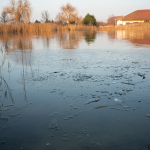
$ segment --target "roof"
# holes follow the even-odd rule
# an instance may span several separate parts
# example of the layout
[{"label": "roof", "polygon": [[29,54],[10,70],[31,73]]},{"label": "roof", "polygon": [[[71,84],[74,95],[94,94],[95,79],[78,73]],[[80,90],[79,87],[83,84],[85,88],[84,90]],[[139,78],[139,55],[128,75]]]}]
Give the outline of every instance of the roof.
[{"label": "roof", "polygon": [[116,20],[121,18],[123,16],[114,16],[110,18],[109,17],[108,21],[112,20]]},{"label": "roof", "polygon": [[138,10],[131,13],[121,19],[122,21],[126,21],[139,20],[150,20],[150,9],[145,9],[147,10]]}]

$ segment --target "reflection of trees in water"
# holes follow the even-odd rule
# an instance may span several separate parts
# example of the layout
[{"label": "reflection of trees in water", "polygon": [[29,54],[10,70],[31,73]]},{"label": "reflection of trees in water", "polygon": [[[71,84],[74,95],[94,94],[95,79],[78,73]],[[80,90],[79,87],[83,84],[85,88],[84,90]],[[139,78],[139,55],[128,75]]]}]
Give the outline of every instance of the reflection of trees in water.
[{"label": "reflection of trees in water", "polygon": [[96,33],[97,35],[96,31],[87,31],[89,32],[85,31],[87,32],[83,31],[59,31],[61,32],[57,32],[57,38],[59,41],[60,46],[64,49],[75,49],[79,47],[79,44],[83,38],[84,37],[86,42],[89,44],[95,41],[96,37]]},{"label": "reflection of trees in water", "polygon": [[33,49],[32,42],[32,41],[31,37],[27,34],[2,34],[0,37],[0,41],[2,41],[2,45],[4,46],[7,53],[11,53],[13,50],[13,52],[18,50],[27,49]]},{"label": "reflection of trees in water", "polygon": [[11,92],[12,92],[6,80],[5,81],[5,77],[3,73],[3,67],[6,61],[8,62],[8,71],[10,67],[10,63],[9,63],[7,55],[4,49],[1,47],[0,52],[1,61],[0,66],[0,94],[1,92],[0,96],[1,94],[0,99],[0,108],[3,107],[3,101],[4,99],[8,99],[10,98],[12,102],[13,104],[14,102],[13,97]]},{"label": "reflection of trees in water", "polygon": [[96,31],[92,31],[88,32],[85,32],[84,37],[85,35],[85,41],[89,44],[93,43],[95,41],[96,35]]},{"label": "reflection of trees in water", "polygon": [[[2,44],[1,50],[0,53],[1,60],[2,60],[0,65],[0,89],[3,96],[1,100],[2,106],[3,104],[3,100],[7,98],[7,99],[11,99],[12,103],[14,102],[12,92],[9,86],[9,84],[6,78],[7,76],[11,77],[11,72],[14,70],[18,63],[21,64],[22,68],[22,77],[23,89],[25,100],[26,98],[26,87],[25,74],[25,70],[28,70],[24,67],[30,66],[31,68],[32,61],[31,57],[32,51],[32,42],[31,38],[28,37],[28,35],[20,34],[4,34],[0,36],[0,40]],[[10,59],[14,61],[17,64],[10,63]],[[9,70],[4,74],[1,72],[4,72],[7,68]],[[3,70],[3,68],[4,64],[5,66]],[[7,66],[9,67],[8,68],[5,67]],[[8,62],[8,65],[7,64]]]},{"label": "reflection of trees in water", "polygon": [[107,33],[109,39],[115,39],[116,31],[114,30],[108,30]]},{"label": "reflection of trees in water", "polygon": [[32,33],[14,34],[1,34],[0,37],[0,41],[6,52],[9,56],[9,58],[15,62],[20,63],[22,64],[23,62],[27,64],[25,65],[29,65],[34,62],[33,58],[35,57],[31,57],[32,53],[32,49],[34,49],[33,45],[33,41],[36,40],[38,44],[38,38],[40,42],[42,39],[43,44],[45,48],[49,48],[50,46],[50,42],[52,38],[56,37],[56,32],[38,32],[36,33]]},{"label": "reflection of trees in water", "polygon": [[[3,112],[9,110],[12,108],[13,110],[16,101],[13,97],[13,92],[8,81],[9,81],[11,76],[11,65],[9,59],[10,51],[7,51],[10,49],[5,49],[5,45],[4,47],[1,47],[0,52],[0,58],[2,61],[0,63],[0,120],[1,126],[0,131],[3,130],[9,124],[6,124],[7,121],[9,121],[9,118],[5,117],[6,114]],[[22,71],[23,73],[21,74],[22,76],[23,92],[25,101],[26,104],[27,102],[26,84],[25,75],[25,68],[24,61],[22,61]],[[21,50],[22,56],[24,55],[24,51],[23,49]],[[17,86],[13,84],[13,88],[15,86]],[[7,78],[9,75],[9,80]],[[4,126],[3,121],[5,124],[5,127]],[[4,133],[6,134],[5,131]],[[3,133],[2,136],[3,138]],[[22,58],[24,58],[23,56]],[[8,71],[6,70],[8,69]],[[8,65],[8,68],[7,67]],[[18,92],[19,94],[19,91]],[[13,114],[12,115],[13,117]]]},{"label": "reflection of trees in water", "polygon": [[[2,46],[5,50],[5,51],[9,57],[9,58],[18,63],[24,63],[22,62],[26,63],[25,62],[29,64],[31,63],[31,53],[33,48],[32,44],[32,40],[31,37],[28,36],[28,34],[4,34],[0,36],[0,41],[2,41]],[[27,54],[29,55],[24,55]]]},{"label": "reflection of trees in water", "polygon": [[[57,38],[57,42],[58,41],[61,48],[66,49],[75,49],[79,47],[79,44],[84,37],[86,41],[89,45],[92,42],[94,42],[96,37],[96,31],[63,31],[62,30],[55,32],[56,31],[46,32],[28,33],[18,34],[2,34],[0,37],[0,41],[2,41],[4,47],[7,52],[8,53],[12,55],[12,51],[13,53],[17,51],[17,52],[22,50],[27,51],[24,53],[28,53],[29,50],[34,49],[33,45],[33,41],[36,40],[37,40],[38,45],[42,40],[43,44],[43,47],[48,49],[50,48],[50,44],[52,39]],[[16,59],[17,58],[13,59],[16,60]],[[38,41],[39,39],[39,43]]]},{"label": "reflection of trees in water", "polygon": [[[46,45],[50,46],[49,45],[51,37],[52,39],[56,33],[54,34],[49,34],[45,32],[44,34],[39,34],[41,33],[34,35],[36,34],[4,34],[0,36],[0,40],[2,47],[0,53],[1,60],[2,60],[0,64],[0,92],[3,97],[1,95],[0,99],[0,109],[3,105],[4,99],[11,99],[12,103],[16,100],[13,100],[13,95],[11,90],[9,86],[9,82],[7,81],[7,77],[8,75],[11,79],[11,74],[15,69],[16,66],[21,64],[21,71],[20,76],[21,74],[21,80],[20,84],[22,84],[23,89],[23,93],[25,100],[27,100],[26,85],[26,80],[29,74],[34,74],[34,69],[32,69],[32,66],[34,57],[32,57],[32,51],[33,47],[32,42],[33,39],[37,39],[42,37],[43,43],[46,41]],[[4,74],[2,73],[7,69],[9,70]],[[12,60],[16,63],[10,63],[11,61],[9,60]],[[5,67],[7,66],[9,67],[7,68]],[[3,69],[4,64],[5,66]]]},{"label": "reflection of trees in water", "polygon": [[68,32],[62,31],[61,31],[57,33],[57,38],[59,41],[60,46],[64,49],[74,49],[78,48],[79,44],[80,40],[81,42],[82,36],[83,33],[78,31],[68,31],[70,32],[66,31]]},{"label": "reflection of trees in water", "polygon": [[45,48],[49,49],[50,48],[50,44],[51,40],[52,39],[56,36],[56,32],[54,31],[50,31],[52,32],[45,32],[34,34],[35,35],[35,39],[41,38],[39,39],[41,40],[42,39],[44,47]]}]

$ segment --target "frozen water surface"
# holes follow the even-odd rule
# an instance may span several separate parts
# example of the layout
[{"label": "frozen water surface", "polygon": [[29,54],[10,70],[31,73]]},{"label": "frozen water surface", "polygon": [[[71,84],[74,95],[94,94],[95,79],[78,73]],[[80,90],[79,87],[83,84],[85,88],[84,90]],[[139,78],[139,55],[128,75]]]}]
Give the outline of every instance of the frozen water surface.
[{"label": "frozen water surface", "polygon": [[[1,48],[0,55],[1,59],[0,70],[0,149],[11,150],[23,149],[34,150],[48,150],[46,149],[58,150],[62,149],[69,150],[85,150],[89,149],[96,150],[122,150],[131,149],[146,150],[150,142],[150,39],[147,33],[143,33],[130,31],[76,32],[66,32],[48,33],[36,35],[31,34],[15,35],[0,35],[0,42]],[[133,38],[131,35],[135,35]]]}]

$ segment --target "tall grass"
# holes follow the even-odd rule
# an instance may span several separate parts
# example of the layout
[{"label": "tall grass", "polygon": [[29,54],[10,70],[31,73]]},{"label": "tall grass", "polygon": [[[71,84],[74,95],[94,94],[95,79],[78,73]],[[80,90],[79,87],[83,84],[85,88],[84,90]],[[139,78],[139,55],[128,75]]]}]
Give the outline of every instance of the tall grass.
[{"label": "tall grass", "polygon": [[104,30],[144,30],[142,29],[146,30],[150,29],[150,23],[145,23],[131,24],[123,26],[100,26],[98,27],[94,26],[76,25],[69,25],[67,26],[59,25],[55,23],[45,23],[43,24],[39,23],[35,24],[31,23],[29,24],[0,24],[0,33],[15,33],[32,32],[41,33],[45,32],[61,30],[68,31],[81,31]]},{"label": "tall grass", "polygon": [[49,23],[41,24],[34,24],[30,23],[32,24],[0,24],[0,33],[16,33],[31,32],[43,32],[47,31],[56,30],[56,25],[54,24],[47,24]]},{"label": "tall grass", "polygon": [[49,23],[39,24],[40,23],[35,24],[29,23],[31,24],[0,24],[0,33],[15,33],[32,32],[42,32],[53,31],[51,30],[55,31],[59,30],[72,31],[77,31],[75,30],[81,31],[79,30],[83,31],[85,30],[88,31],[93,30],[97,30],[97,27],[91,26],[78,25],[76,26],[77,25],[72,25],[64,26],[53,23]]},{"label": "tall grass", "polygon": [[150,28],[150,23],[134,23],[132,24],[123,25],[117,26],[100,26],[99,25],[98,30],[149,30]]}]

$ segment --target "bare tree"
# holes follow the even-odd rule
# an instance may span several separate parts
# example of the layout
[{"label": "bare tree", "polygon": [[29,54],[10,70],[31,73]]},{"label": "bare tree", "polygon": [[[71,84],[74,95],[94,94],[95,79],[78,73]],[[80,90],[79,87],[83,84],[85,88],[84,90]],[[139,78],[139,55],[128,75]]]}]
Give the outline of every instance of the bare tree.
[{"label": "bare tree", "polygon": [[115,16],[113,14],[108,16],[110,17],[107,19],[107,24],[110,25],[115,25],[116,19],[115,21]]},{"label": "bare tree", "polygon": [[15,0],[11,0],[10,5],[8,8],[9,8],[9,12],[8,10],[10,17],[10,21],[19,23],[28,22],[30,21],[31,13],[31,5],[29,1],[27,0],[18,0],[16,3]]},{"label": "bare tree", "polygon": [[81,24],[83,19],[82,16],[76,16],[76,18],[75,19],[77,24]]},{"label": "bare tree", "polygon": [[15,0],[11,0],[9,7],[8,5],[8,9],[9,17],[10,15],[9,21],[14,21],[15,19],[15,9],[16,5],[15,7],[16,3]]},{"label": "bare tree", "polygon": [[68,22],[68,23],[72,21],[76,21],[77,15],[78,17],[77,9],[70,4],[71,3],[67,3],[65,6],[61,6],[60,10],[61,8],[61,17],[63,20],[64,21]]},{"label": "bare tree", "polygon": [[41,13],[42,17],[42,18],[41,22],[46,23],[50,22],[49,17],[50,16],[48,12],[49,11],[45,11]]},{"label": "bare tree", "polygon": [[32,13],[31,9],[31,5],[29,1],[27,0],[25,0],[24,5],[24,7],[23,7],[25,11],[25,17],[28,22],[30,22],[31,18],[31,13]]},{"label": "bare tree", "polygon": [[31,12],[31,8],[30,4],[28,0],[18,0],[17,5],[15,11],[15,20],[20,23],[25,22],[29,22],[30,20]]},{"label": "bare tree", "polygon": [[64,19],[63,20],[63,16],[62,13],[59,12],[56,17],[55,19],[57,23],[58,22],[60,24],[62,24]]},{"label": "bare tree", "polygon": [[5,9],[4,7],[0,17],[1,22],[4,23],[8,22],[9,18],[8,17],[8,8],[6,6]]}]

